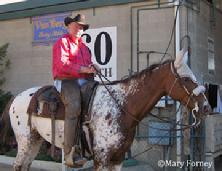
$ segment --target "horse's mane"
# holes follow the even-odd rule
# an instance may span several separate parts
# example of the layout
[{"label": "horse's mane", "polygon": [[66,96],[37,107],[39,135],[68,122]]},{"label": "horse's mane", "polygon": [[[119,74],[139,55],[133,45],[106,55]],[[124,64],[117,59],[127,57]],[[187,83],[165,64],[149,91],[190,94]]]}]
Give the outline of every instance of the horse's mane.
[{"label": "horse's mane", "polygon": [[125,83],[132,79],[138,78],[139,77],[145,74],[145,73],[152,72],[155,68],[160,67],[163,65],[166,65],[164,64],[169,63],[173,61],[174,60],[167,60],[162,63],[157,63],[153,64],[150,66],[137,73],[133,74],[132,76],[128,76],[127,78],[120,80],[112,81],[106,84],[108,85],[112,85],[120,83]]}]

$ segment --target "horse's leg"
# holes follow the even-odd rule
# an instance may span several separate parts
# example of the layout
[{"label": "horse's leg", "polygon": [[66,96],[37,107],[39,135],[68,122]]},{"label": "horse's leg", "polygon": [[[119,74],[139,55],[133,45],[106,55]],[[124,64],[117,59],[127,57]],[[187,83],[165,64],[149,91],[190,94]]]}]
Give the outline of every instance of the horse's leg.
[{"label": "horse's leg", "polygon": [[117,171],[121,171],[123,164],[121,162],[119,165],[115,165],[113,166],[113,170]]},{"label": "horse's leg", "polygon": [[30,153],[29,157],[26,158],[26,164],[27,170],[29,170],[33,160],[34,160],[37,155],[42,144],[43,140],[41,137],[40,139],[31,144],[30,149]]},{"label": "horse's leg", "polygon": [[18,152],[15,161],[13,165],[15,171],[28,171],[30,167],[32,162],[38,153],[40,148],[43,141],[43,139],[38,135],[40,134],[36,133],[32,132],[30,136],[23,136],[17,137],[18,147]]},{"label": "horse's leg", "polygon": [[111,170],[107,167],[104,167],[100,165],[101,166],[97,166],[93,168],[95,169],[92,171],[109,171]]},{"label": "horse's leg", "polygon": [[121,171],[122,167],[122,163],[118,165],[116,164],[117,165],[112,165],[105,167],[103,167],[103,166],[99,164],[95,164],[94,169],[94,171]]},{"label": "horse's leg", "polygon": [[122,167],[122,163],[118,165],[114,165],[111,167],[111,171],[121,171]]},{"label": "horse's leg", "polygon": [[[21,136],[17,138],[16,137],[18,144],[18,151],[14,162],[13,165],[15,171],[24,171],[25,169],[25,166],[26,158],[29,157],[30,152],[28,151],[30,150],[29,145],[30,143],[28,139],[26,138],[28,137]],[[29,169],[27,168],[26,168],[27,171]]]},{"label": "horse's leg", "polygon": [[101,168],[103,168],[101,163],[95,160],[94,161],[94,167],[93,171],[102,171],[103,169]]}]

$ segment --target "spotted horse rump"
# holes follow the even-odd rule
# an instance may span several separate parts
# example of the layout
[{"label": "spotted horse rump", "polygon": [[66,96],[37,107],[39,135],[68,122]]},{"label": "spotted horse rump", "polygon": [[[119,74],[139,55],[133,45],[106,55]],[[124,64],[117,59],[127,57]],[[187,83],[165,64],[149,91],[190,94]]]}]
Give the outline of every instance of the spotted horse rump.
[{"label": "spotted horse rump", "polygon": [[[130,77],[120,81],[116,81],[105,85],[100,85],[97,87],[90,111],[91,119],[85,123],[92,135],[92,145],[91,149],[93,154],[94,168],[96,171],[103,170],[121,170],[123,160],[133,141],[135,133],[135,129],[138,124],[152,109],[162,96],[168,95],[174,99],[179,101],[194,112],[197,120],[201,120],[203,115],[209,112],[209,105],[204,94],[204,88],[195,81],[195,76],[183,60],[184,53],[182,50],[174,61],[167,61],[161,64],[154,65]],[[33,87],[17,95],[10,106],[8,118],[10,120],[18,145],[18,151],[14,165],[14,171],[25,171],[29,170],[31,164],[38,152],[42,142],[44,139],[51,143],[52,138],[51,131],[51,119],[34,116],[29,120],[27,109],[31,99],[31,95],[37,91],[42,87]],[[55,145],[60,148],[63,148],[64,136],[64,120],[55,119]]]}]

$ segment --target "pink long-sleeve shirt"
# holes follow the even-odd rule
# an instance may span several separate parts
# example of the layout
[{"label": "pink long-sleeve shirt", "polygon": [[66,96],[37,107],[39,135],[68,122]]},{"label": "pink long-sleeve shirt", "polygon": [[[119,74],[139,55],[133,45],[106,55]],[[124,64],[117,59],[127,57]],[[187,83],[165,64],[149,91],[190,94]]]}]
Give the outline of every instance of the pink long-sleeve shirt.
[{"label": "pink long-sleeve shirt", "polygon": [[83,43],[81,38],[77,41],[78,40],[72,38],[70,35],[66,34],[61,37],[61,38],[57,40],[53,46],[53,60],[52,66],[53,78],[56,79],[66,79],[83,78],[87,78],[92,77],[92,74],[84,74],[79,72],[81,66],[88,66],[92,63],[91,58],[91,54],[87,46]]}]

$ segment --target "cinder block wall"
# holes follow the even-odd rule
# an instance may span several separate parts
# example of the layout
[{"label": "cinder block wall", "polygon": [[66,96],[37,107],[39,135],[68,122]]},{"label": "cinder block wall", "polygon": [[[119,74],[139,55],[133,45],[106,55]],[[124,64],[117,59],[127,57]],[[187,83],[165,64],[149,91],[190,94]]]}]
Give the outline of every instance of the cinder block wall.
[{"label": "cinder block wall", "polygon": [[42,85],[46,84],[50,84],[52,82],[51,75],[50,70],[51,72],[51,46],[32,46],[32,37],[33,35],[31,19],[29,18],[22,19],[13,20],[5,21],[0,21],[0,45],[5,43],[9,43],[8,56],[11,62],[10,69],[5,72],[6,79],[6,83],[4,85],[5,89],[12,92],[13,94],[17,94],[22,91],[30,87]]},{"label": "cinder block wall", "polygon": [[[219,10],[215,10],[215,21],[213,21],[217,24],[215,25],[210,21],[212,20],[211,15],[211,9],[209,5],[206,1],[201,1],[200,6],[200,11],[198,12],[193,11],[190,9],[188,9],[188,17],[187,21],[188,25],[188,33],[191,38],[191,45],[192,49],[191,60],[191,67],[196,76],[201,83],[205,82],[209,82],[217,84],[222,84],[222,75],[220,74],[222,71],[222,66],[221,68],[222,60],[222,47],[220,46],[222,42],[222,31],[221,33],[222,25],[222,14]],[[208,71],[208,37],[212,38],[214,40],[215,56],[215,74],[210,74]]]}]

